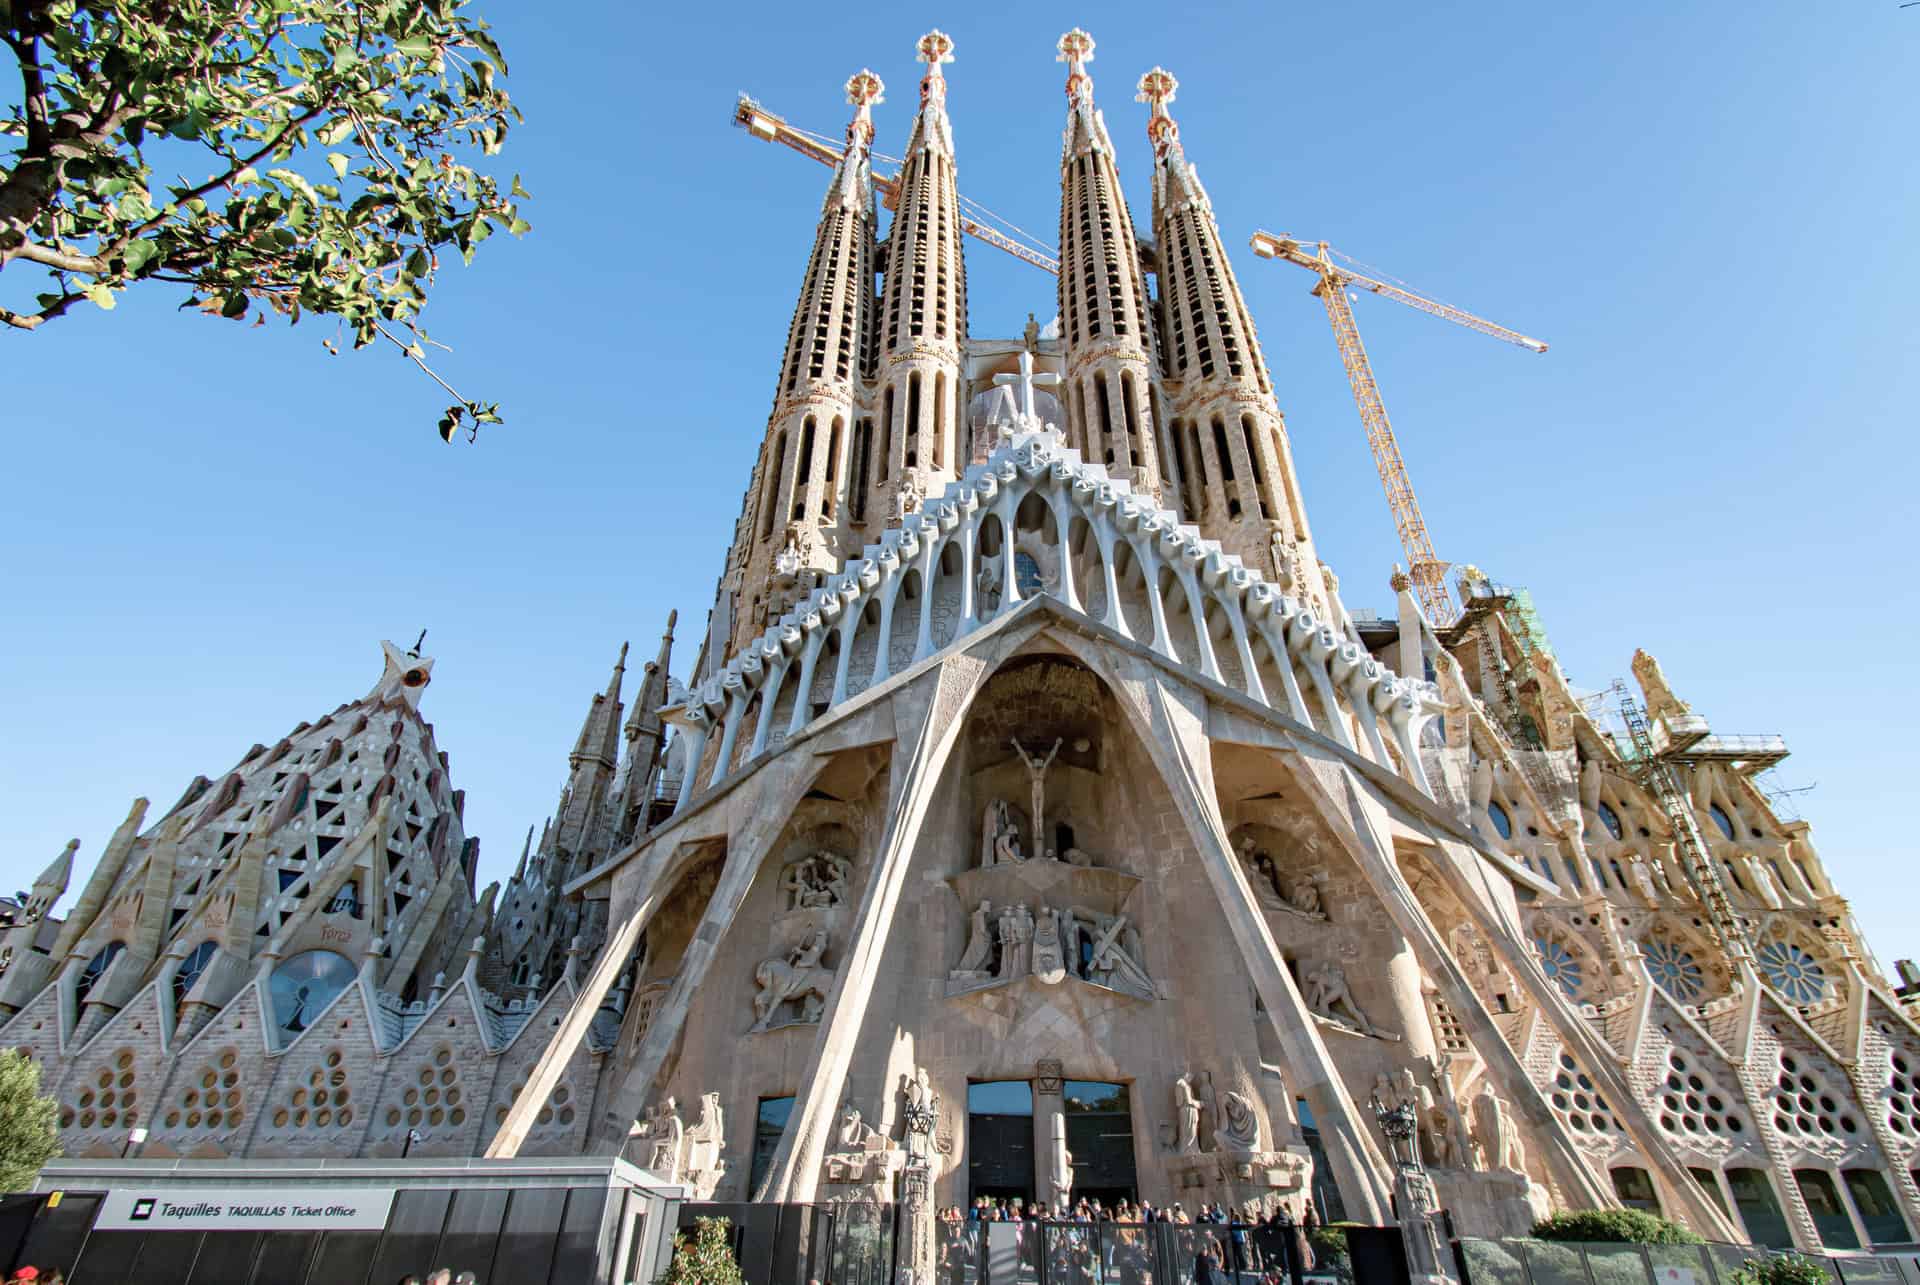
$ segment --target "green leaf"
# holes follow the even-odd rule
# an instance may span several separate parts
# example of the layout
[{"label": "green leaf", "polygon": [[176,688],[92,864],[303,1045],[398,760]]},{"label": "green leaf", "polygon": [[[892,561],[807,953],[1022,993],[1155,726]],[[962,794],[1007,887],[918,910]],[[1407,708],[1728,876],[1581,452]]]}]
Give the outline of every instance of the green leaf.
[{"label": "green leaf", "polygon": [[110,311],[115,308],[117,301],[113,291],[108,287],[102,284],[95,283],[84,286],[84,293],[88,299],[102,309]]},{"label": "green leaf", "polygon": [[326,160],[337,178],[344,178],[350,165],[350,158],[340,152],[331,152],[327,154]]},{"label": "green leaf", "polygon": [[409,257],[406,264],[406,271],[410,277],[420,278],[427,276],[432,268],[429,257],[423,249],[416,248]]},{"label": "green leaf", "polygon": [[244,316],[248,310],[249,304],[246,294],[236,291],[226,295],[221,308],[220,315],[226,318],[239,318]]},{"label": "green leaf", "polygon": [[137,276],[162,253],[159,246],[155,241],[143,239],[130,242],[123,252],[126,274]]},{"label": "green leaf", "polygon": [[525,199],[532,199],[530,195],[522,185],[521,177],[516,173],[511,182],[510,194],[515,197]]},{"label": "green leaf", "polygon": [[411,57],[422,58],[432,55],[433,45],[431,39],[424,36],[413,36],[397,42],[397,50]]}]

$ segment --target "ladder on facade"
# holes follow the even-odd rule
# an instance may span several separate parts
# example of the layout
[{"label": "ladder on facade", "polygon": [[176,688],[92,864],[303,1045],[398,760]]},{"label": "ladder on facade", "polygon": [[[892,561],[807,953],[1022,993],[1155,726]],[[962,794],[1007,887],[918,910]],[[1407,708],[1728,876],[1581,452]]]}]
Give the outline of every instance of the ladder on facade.
[{"label": "ladder on facade", "polygon": [[1632,756],[1623,756],[1628,775],[1658,801],[1669,820],[1685,872],[1707,912],[1707,922],[1719,944],[1729,955],[1751,962],[1751,952],[1745,929],[1726,894],[1724,883],[1699,832],[1693,812],[1670,763],[1656,755],[1644,712],[1618,679],[1613,686],[1619,697],[1619,710],[1632,744]]}]

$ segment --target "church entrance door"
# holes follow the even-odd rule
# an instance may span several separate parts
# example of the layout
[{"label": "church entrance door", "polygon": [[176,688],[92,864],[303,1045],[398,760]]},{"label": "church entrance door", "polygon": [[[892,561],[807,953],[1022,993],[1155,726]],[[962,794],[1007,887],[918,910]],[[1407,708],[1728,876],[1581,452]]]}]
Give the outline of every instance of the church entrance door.
[{"label": "church entrance door", "polygon": [[1030,1206],[1034,1201],[1033,1102],[1031,1086],[1028,1081],[994,1081],[969,1084],[967,1150],[970,1200],[983,1196],[994,1197],[1004,1204],[1017,1197]]},{"label": "church entrance door", "polygon": [[1108,1209],[1120,1201],[1138,1199],[1129,1087],[1125,1084],[1069,1080],[1064,1083],[1063,1103],[1066,1118],[1067,1146],[1072,1156],[1074,1176],[1072,1199],[1099,1199]]}]

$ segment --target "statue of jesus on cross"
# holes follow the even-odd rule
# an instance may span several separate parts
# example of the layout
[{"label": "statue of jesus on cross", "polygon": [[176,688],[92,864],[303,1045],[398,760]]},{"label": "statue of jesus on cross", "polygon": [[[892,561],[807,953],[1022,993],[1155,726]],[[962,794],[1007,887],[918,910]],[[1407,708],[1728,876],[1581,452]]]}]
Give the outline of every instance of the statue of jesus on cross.
[{"label": "statue of jesus on cross", "polygon": [[1032,813],[1032,858],[1057,857],[1046,845],[1043,816],[1044,806],[1044,777],[1062,743],[1062,738],[1058,737],[1044,759],[1038,762],[1014,739],[1011,743],[1028,770],[1031,781]]}]

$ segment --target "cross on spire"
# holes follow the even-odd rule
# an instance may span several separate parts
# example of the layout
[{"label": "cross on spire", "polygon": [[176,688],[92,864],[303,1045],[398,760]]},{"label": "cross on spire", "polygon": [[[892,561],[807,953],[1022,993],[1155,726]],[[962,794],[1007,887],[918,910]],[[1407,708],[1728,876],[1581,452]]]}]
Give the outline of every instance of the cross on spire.
[{"label": "cross on spire", "polygon": [[1048,373],[1034,374],[1032,351],[1023,349],[1019,355],[1019,373],[1015,374],[1002,373],[994,376],[994,383],[1001,386],[1016,385],[1017,407],[1022,421],[1037,421],[1038,417],[1035,404],[1034,385],[1056,386],[1062,382],[1061,375]]},{"label": "cross on spire", "polygon": [[1156,66],[1139,79],[1136,101],[1150,104],[1150,116],[1147,126],[1147,132],[1157,151],[1163,151],[1165,147],[1178,141],[1178,127],[1166,107],[1175,99],[1178,86],[1177,79],[1163,67]]},{"label": "cross on spire", "polygon": [[1082,29],[1076,27],[1061,36],[1056,46],[1058,53],[1056,61],[1069,63],[1069,73],[1066,89],[1069,99],[1075,99],[1083,90],[1090,94],[1092,82],[1085,71],[1085,64],[1093,60],[1095,43],[1092,37]]},{"label": "cross on spire", "polygon": [[848,103],[857,108],[854,120],[849,124],[847,134],[849,147],[857,143],[871,145],[874,133],[871,117],[871,107],[883,101],[884,84],[880,77],[869,69],[863,68],[848,79],[844,87]]},{"label": "cross on spire", "polygon": [[921,103],[924,108],[930,100],[944,99],[945,86],[940,64],[952,62],[953,40],[942,31],[935,29],[920,38],[916,45],[917,59],[927,64],[927,71],[921,82]]}]

